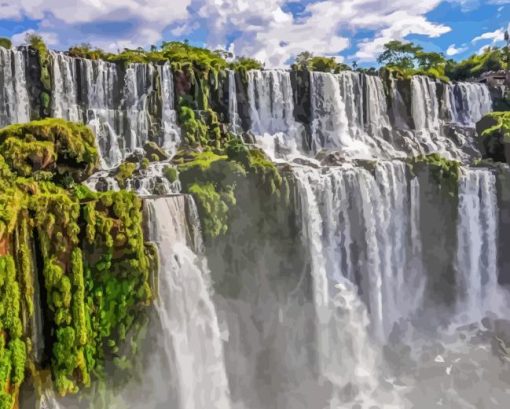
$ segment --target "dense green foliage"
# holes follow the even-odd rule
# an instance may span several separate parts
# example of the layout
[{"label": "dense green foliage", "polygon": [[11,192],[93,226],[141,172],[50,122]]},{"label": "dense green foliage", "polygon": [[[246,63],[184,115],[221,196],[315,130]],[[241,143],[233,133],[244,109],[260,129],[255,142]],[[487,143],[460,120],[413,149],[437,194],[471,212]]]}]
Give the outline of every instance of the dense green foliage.
[{"label": "dense green foliage", "polygon": [[451,80],[460,81],[478,77],[486,72],[504,70],[507,65],[507,57],[503,48],[492,47],[488,47],[480,54],[475,54],[462,61],[446,60],[442,54],[433,52],[425,52],[423,48],[412,43],[406,43],[399,41],[391,41],[384,46],[384,50],[378,58],[378,62],[385,68],[391,70],[402,76],[407,77],[418,74],[427,75],[446,81]]},{"label": "dense green foliage", "polygon": [[433,52],[425,52],[421,47],[411,43],[406,43],[395,40],[389,42],[384,46],[384,50],[378,58],[378,62],[383,65],[386,69],[396,72],[400,76],[407,78],[413,75],[426,75],[446,81],[449,79],[445,76],[446,60],[442,54]]},{"label": "dense green foliage", "polygon": [[39,97],[40,109],[39,115],[42,118],[50,116],[51,94],[52,87],[50,73],[50,61],[48,49],[42,37],[35,33],[28,33],[25,40],[28,45],[38,51],[38,55],[40,68],[40,78],[42,89]]},{"label": "dense green foliage", "polygon": [[496,47],[487,47],[483,53],[479,54],[475,54],[464,60],[459,62],[458,63],[452,60],[448,61],[445,73],[450,79],[460,81],[478,77],[485,72],[504,70],[508,64],[506,62],[507,58],[503,50]]},{"label": "dense green foliage", "polygon": [[[32,375],[36,367],[28,364],[30,328],[27,321],[34,311],[34,282],[39,274],[43,280],[45,325],[53,340],[49,360],[54,386],[61,395],[78,392],[80,385],[90,386],[91,376],[102,377],[104,359],[129,354],[129,348],[120,351],[119,346],[137,326],[137,320],[152,297],[149,282],[152,252],[147,249],[142,230],[141,200],[133,193],[125,192],[94,193],[77,183],[97,168],[98,158],[93,136],[85,126],[49,119],[21,125],[13,125],[0,131],[0,409],[12,409],[27,367],[31,367]],[[34,264],[37,253],[41,260]]]},{"label": "dense green foliage", "polygon": [[293,65],[292,64],[292,69],[297,70],[303,70],[325,72],[337,73],[341,71],[348,70],[351,68],[345,64],[337,62],[337,61],[334,57],[316,56],[309,52],[304,51],[297,56],[295,61]]},{"label": "dense green foliage", "polygon": [[233,56],[226,52],[220,50],[214,51],[204,48],[192,46],[185,42],[173,42],[163,42],[160,48],[153,46],[147,51],[142,48],[134,49],[125,49],[121,52],[117,54],[109,53],[85,43],[74,46],[68,50],[68,54],[71,56],[97,60],[99,59],[116,63],[163,63],[169,61],[174,69],[179,70],[187,68],[192,68],[198,72],[205,73],[212,71],[217,71],[229,68],[241,71],[246,71],[252,69],[259,69],[263,68],[263,64],[253,58],[241,57],[237,58],[230,62],[226,61]]},{"label": "dense green foliage", "polygon": [[10,49],[12,47],[12,43],[10,39],[1,37],[3,38],[0,38],[0,47],[7,48],[5,49]]}]

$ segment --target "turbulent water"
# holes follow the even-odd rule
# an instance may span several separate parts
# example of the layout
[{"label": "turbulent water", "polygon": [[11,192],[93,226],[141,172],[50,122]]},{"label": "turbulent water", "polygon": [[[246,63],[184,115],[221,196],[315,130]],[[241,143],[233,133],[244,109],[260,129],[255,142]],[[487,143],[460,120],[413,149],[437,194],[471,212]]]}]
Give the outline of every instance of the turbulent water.
[{"label": "turbulent water", "polygon": [[[285,167],[292,189],[292,200],[275,232],[294,224],[293,237],[260,237],[249,207],[240,209],[234,237],[207,249],[202,241],[197,210],[191,196],[179,195],[180,182],[168,183],[162,172],[167,163],[152,163],[139,177],[127,180],[127,187],[146,197],[145,204],[150,239],[158,245],[161,261],[156,283],[158,297],[144,350],[141,380],[115,395],[113,407],[155,408],[204,409],[282,409],[505,408],[510,398],[510,328],[507,290],[500,285],[502,237],[500,227],[503,193],[496,169],[468,167],[479,156],[474,137],[474,124],[493,107],[487,86],[473,83],[445,84],[420,75],[404,81],[351,72],[310,74],[306,87],[300,86],[293,73],[283,70],[248,71],[246,90],[233,71],[224,77],[229,96],[222,102],[232,131],[251,131],[255,140],[272,158],[292,163]],[[51,52],[52,116],[88,123],[95,131],[105,169],[87,181],[91,187],[114,190],[120,187],[107,171],[152,139],[172,154],[181,140],[176,121],[174,79],[169,65],[130,64],[125,67],[106,62],[79,59]],[[28,121],[32,116],[26,52],[0,48],[0,125]],[[407,156],[434,152],[464,161],[457,187],[448,193],[433,175],[413,171],[406,163]],[[318,166],[325,150],[337,152],[333,166]],[[40,407],[59,407],[52,394],[45,394]],[[213,253],[221,247],[226,257]],[[226,270],[233,273],[225,285]]]},{"label": "turbulent water", "polygon": [[228,409],[230,405],[229,389],[223,356],[222,344],[215,307],[211,300],[209,271],[202,255],[203,248],[197,210],[191,197],[183,195],[147,200],[147,210],[152,241],[158,245],[160,257],[160,265],[158,291],[158,301],[156,305],[156,323],[151,338],[155,345],[151,349],[156,352],[151,357],[146,382],[147,386],[152,386],[154,390],[148,390],[152,399],[142,406],[156,408],[170,401],[174,403],[172,407],[183,409]]},{"label": "turbulent water", "polygon": [[27,87],[25,77],[25,60],[21,51],[9,50],[0,47],[0,67],[3,67],[0,71],[0,126],[3,126],[18,122],[26,122],[30,120],[30,116]]},{"label": "turbulent water", "polygon": [[[168,65],[155,66],[148,64],[130,64],[124,69],[113,63],[68,57],[61,53],[51,53],[52,97],[51,109],[53,117],[85,122],[93,128],[97,136],[97,140],[105,167],[117,166],[122,159],[149,140],[149,135],[163,147],[173,152],[180,139],[179,132],[176,122],[176,114],[173,107],[174,103],[173,77]],[[150,101],[158,101],[160,105],[159,113],[154,107],[155,103]]]}]

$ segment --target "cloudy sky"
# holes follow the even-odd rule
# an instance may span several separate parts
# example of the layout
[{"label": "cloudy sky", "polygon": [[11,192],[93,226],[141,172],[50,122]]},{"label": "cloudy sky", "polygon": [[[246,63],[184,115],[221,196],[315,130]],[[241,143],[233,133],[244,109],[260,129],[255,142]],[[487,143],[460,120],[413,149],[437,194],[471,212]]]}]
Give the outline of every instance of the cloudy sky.
[{"label": "cloudy sky", "polygon": [[372,65],[383,46],[390,39],[411,40],[430,50],[443,52],[454,59],[463,58],[493,44],[502,45],[503,34],[510,21],[510,0],[100,0],[0,0],[0,37],[11,37],[15,44],[23,43],[26,33],[34,30],[41,33],[50,47],[63,50],[74,44],[87,42],[113,52],[126,47],[147,47],[165,40],[188,40],[195,45],[228,49],[239,55],[252,56],[266,62],[267,66],[278,67],[289,63],[301,51],[308,50],[316,54],[336,56],[343,61]]}]

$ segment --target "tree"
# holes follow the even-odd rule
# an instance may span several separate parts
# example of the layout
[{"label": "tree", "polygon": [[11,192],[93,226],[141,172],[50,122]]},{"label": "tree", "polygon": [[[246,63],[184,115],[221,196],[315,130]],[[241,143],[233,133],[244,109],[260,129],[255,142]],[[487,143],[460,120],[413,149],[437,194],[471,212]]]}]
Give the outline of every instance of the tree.
[{"label": "tree", "polygon": [[10,39],[1,37],[3,38],[0,38],[0,47],[1,47],[9,49],[12,47],[12,43]]},{"label": "tree", "polygon": [[385,44],[383,53],[379,56],[377,61],[381,64],[407,70],[414,68],[418,52],[422,52],[422,48],[412,43],[405,43],[397,40],[393,40]]},{"label": "tree", "polygon": [[437,68],[446,65],[446,60],[442,54],[433,52],[416,51],[416,57],[419,67],[424,70],[428,70],[432,68]]},{"label": "tree", "polygon": [[304,70],[324,72],[337,73],[346,70],[350,70],[350,67],[347,65],[342,63],[338,63],[335,57],[318,56],[314,56],[311,52],[305,51],[297,55],[292,68],[298,70]]}]

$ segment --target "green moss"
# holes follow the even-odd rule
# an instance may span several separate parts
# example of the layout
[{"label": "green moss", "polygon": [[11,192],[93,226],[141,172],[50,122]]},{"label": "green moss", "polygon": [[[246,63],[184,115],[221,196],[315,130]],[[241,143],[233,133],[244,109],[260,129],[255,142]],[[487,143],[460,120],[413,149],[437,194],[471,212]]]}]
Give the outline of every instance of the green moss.
[{"label": "green moss", "polygon": [[178,178],[178,170],[174,167],[170,166],[166,166],[163,170],[163,174],[165,177],[170,183],[174,183]]},{"label": "green moss", "polygon": [[0,129],[0,154],[6,155],[6,161],[22,176],[29,176],[29,167],[33,166],[36,170],[55,163],[56,167],[55,172],[60,175],[69,174],[77,181],[84,180],[99,168],[99,156],[95,143],[95,138],[91,130],[86,126],[59,119],[49,118],[43,120],[35,121],[25,124],[16,124]]},{"label": "green moss", "polygon": [[432,174],[438,184],[449,194],[453,196],[457,194],[458,190],[458,183],[461,173],[461,163],[457,161],[446,159],[436,152],[434,154],[424,155],[412,158],[409,161],[412,171],[415,172],[421,168],[426,167]]},{"label": "green moss", "polygon": [[22,335],[21,308],[21,296],[16,271],[14,258],[10,255],[0,256],[0,368],[0,391],[2,391],[2,395],[0,395],[0,407],[11,409],[20,386],[23,381],[25,376],[26,356],[26,347],[25,342],[21,339]]},{"label": "green moss", "polygon": [[0,47],[7,48],[5,49],[10,49],[12,47],[12,43],[10,39],[2,37],[1,39],[0,37]]},{"label": "green moss", "polygon": [[[122,358],[130,355],[130,348],[123,348],[121,353],[119,347],[130,331],[135,331],[152,296],[149,283],[153,262],[143,237],[141,203],[139,198],[129,192],[96,193],[75,182],[70,189],[66,177],[73,174],[77,183],[93,169],[98,160],[93,137],[86,127],[50,119],[0,129],[0,249],[7,255],[0,255],[0,377],[1,405],[11,409],[24,377],[27,357],[30,353],[27,322],[33,313],[34,281],[37,272],[43,279],[46,305],[42,306],[46,313],[45,325],[52,335],[50,367],[54,385],[60,395],[77,392],[79,388],[89,386],[93,376],[103,378],[104,361],[115,354]],[[40,256],[40,271],[36,272],[32,252],[34,246]],[[33,375],[38,370],[31,364]]]},{"label": "green moss", "polygon": [[510,112],[494,112],[486,115],[486,117],[494,120],[495,124],[492,126],[484,130],[481,134],[482,138],[502,137],[502,143],[510,143]]},{"label": "green moss", "polygon": [[250,178],[261,192],[268,194],[268,199],[273,196],[279,198],[282,190],[283,180],[279,172],[273,164],[260,149],[249,148],[239,140],[231,140],[225,147],[225,155],[221,155],[210,150],[199,152],[178,153],[178,158],[187,159],[178,166],[180,179],[183,191],[193,194],[196,201],[201,218],[205,238],[209,240],[228,232],[229,215],[236,202],[236,189],[239,184],[246,183]]},{"label": "green moss", "polygon": [[115,179],[122,188],[126,186],[127,179],[131,178],[136,170],[138,166],[134,163],[130,162],[125,162],[120,165],[117,169],[114,176]]}]

